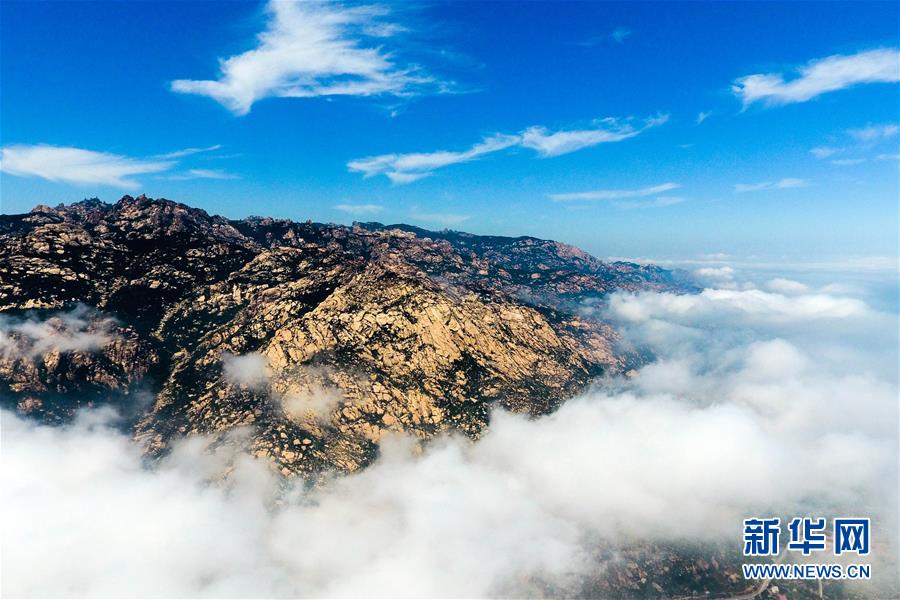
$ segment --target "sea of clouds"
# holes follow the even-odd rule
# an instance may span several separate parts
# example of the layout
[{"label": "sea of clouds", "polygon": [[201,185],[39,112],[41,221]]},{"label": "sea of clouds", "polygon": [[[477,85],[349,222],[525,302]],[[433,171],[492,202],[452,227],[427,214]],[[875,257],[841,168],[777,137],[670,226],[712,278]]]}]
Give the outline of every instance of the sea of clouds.
[{"label": "sea of clouds", "polygon": [[[454,436],[434,440],[422,453],[401,436],[385,440],[379,460],[361,473],[332,479],[320,487],[286,486],[267,466],[249,457],[208,450],[205,439],[187,440],[159,464],[149,466],[131,440],[111,426],[108,412],[90,410],[65,429],[39,426],[3,412],[0,463],[2,514],[2,592],[9,596],[205,596],[471,597],[535,595],[527,582],[538,579],[566,587],[592,571],[591,544],[628,545],[645,542],[712,542],[741,547],[741,519],[747,516],[870,516],[873,520],[873,562],[895,590],[898,519],[898,323],[896,304],[896,275],[843,279],[819,273],[805,281],[730,268],[696,272],[708,285],[701,294],[619,293],[601,305],[584,306],[585,313],[614,321],[630,343],[652,351],[656,358],[631,377],[606,380],[550,415],[533,420],[495,410],[489,431],[476,443]],[[252,379],[259,370],[253,358],[225,357],[230,377]],[[225,484],[220,477],[226,465],[232,470]]]}]

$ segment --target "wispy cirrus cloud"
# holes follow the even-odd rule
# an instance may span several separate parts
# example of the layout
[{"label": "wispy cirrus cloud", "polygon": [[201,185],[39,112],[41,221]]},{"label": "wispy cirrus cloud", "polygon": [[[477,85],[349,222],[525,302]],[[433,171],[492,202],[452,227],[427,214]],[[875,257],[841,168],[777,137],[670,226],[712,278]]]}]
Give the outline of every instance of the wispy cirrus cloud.
[{"label": "wispy cirrus cloud", "polygon": [[750,184],[739,183],[734,185],[734,191],[737,193],[742,193],[766,190],[772,190],[789,189],[806,187],[810,184],[807,180],[798,178],[784,178],[777,181],[768,181]]},{"label": "wispy cirrus cloud", "polygon": [[712,111],[702,111],[697,114],[696,120],[696,124],[699,125],[701,124],[712,115]]},{"label": "wispy cirrus cloud", "polygon": [[385,5],[346,5],[319,1],[271,0],[266,7],[268,18],[266,29],[257,36],[257,45],[251,50],[220,60],[220,75],[212,80],[179,79],[171,82],[171,91],[210,97],[238,116],[248,114],[256,101],[271,97],[364,96],[384,95],[409,96],[430,89],[439,91],[448,85],[437,80],[416,65],[399,65],[395,48],[387,49],[385,45],[405,30],[403,26],[384,20],[390,12]]},{"label": "wispy cirrus cloud", "polygon": [[[136,189],[141,185],[135,176],[171,172],[179,163],[178,158],[219,149],[220,145],[203,148],[189,148],[146,158],[137,158],[111,153],[72,147],[56,146],[44,144],[17,144],[3,147],[0,151],[0,172],[21,177],[36,177],[50,181],[78,185],[105,185],[122,189]],[[173,180],[204,179],[233,179],[238,177],[222,170],[204,169],[189,169],[181,173],[174,173],[164,177]]]},{"label": "wispy cirrus cloud", "polygon": [[339,211],[358,216],[376,214],[383,211],[384,207],[376,204],[338,204],[333,207]]},{"label": "wispy cirrus cloud", "polygon": [[174,180],[188,180],[197,179],[220,180],[228,180],[239,179],[239,176],[220,169],[188,169],[187,171],[169,176],[167,179]]},{"label": "wispy cirrus cloud", "polygon": [[883,123],[881,124],[869,124],[863,127],[848,129],[841,133],[845,143],[837,146],[821,146],[810,149],[810,153],[817,158],[824,159],[842,155],[843,157],[830,160],[832,164],[843,166],[859,164],[866,162],[868,158],[859,155],[870,153],[873,149],[897,136],[900,131],[900,126],[896,123]]},{"label": "wispy cirrus cloud", "polygon": [[659,185],[637,189],[617,189],[599,190],[571,193],[562,193],[550,194],[550,198],[556,202],[585,201],[604,201],[643,198],[658,195],[679,188],[679,184],[671,182],[667,182]]},{"label": "wispy cirrus cloud", "polygon": [[42,145],[10,145],[0,149],[0,171],[12,175],[23,177],[37,177],[51,181],[82,185],[98,184],[127,189],[137,188],[140,184],[132,178],[137,175],[165,172],[177,164],[173,161],[153,159],[138,159],[116,154],[87,150],[78,148]]},{"label": "wispy cirrus cloud", "polygon": [[175,159],[202,153],[212,152],[222,148],[222,144],[217,144],[206,147],[194,147],[186,148],[163,154],[155,156],[155,158],[162,159]]},{"label": "wispy cirrus cloud", "polygon": [[781,105],[808,101],[822,94],[840,90],[864,83],[891,83],[900,81],[900,51],[894,48],[882,48],[849,55],[835,55],[814,60],[797,69],[797,76],[787,81],[783,73],[762,73],[745,76],[735,80],[732,86],[733,93],[741,99],[745,107],[756,102],[762,102],[767,105]]},{"label": "wispy cirrus cloud", "polygon": [[409,183],[430,175],[436,169],[477,159],[484,155],[499,151],[519,144],[521,140],[518,136],[498,135],[486,138],[465,151],[441,151],[426,153],[386,154],[351,161],[346,165],[350,171],[363,173],[365,177],[383,174],[396,184]]},{"label": "wispy cirrus cloud", "polygon": [[387,154],[352,160],[347,165],[349,171],[362,173],[366,177],[383,175],[396,184],[410,183],[431,175],[437,169],[478,159],[486,155],[514,147],[526,148],[535,151],[539,157],[546,158],[558,156],[601,144],[617,142],[637,136],[646,130],[664,124],[668,119],[667,114],[645,119],[639,126],[635,126],[630,119],[607,118],[598,120],[590,127],[553,131],[541,126],[530,127],[517,134],[497,134],[487,137],[464,151],[440,151],[421,153]]},{"label": "wispy cirrus cloud", "polygon": [[853,138],[861,142],[874,142],[895,137],[900,131],[900,125],[895,123],[870,125],[860,128],[847,130],[847,134]]},{"label": "wispy cirrus cloud", "polygon": [[535,150],[543,157],[551,157],[565,154],[600,144],[620,141],[634,137],[646,130],[663,124],[668,121],[668,115],[660,115],[646,120],[642,126],[636,127],[630,123],[614,118],[601,119],[596,127],[590,128],[566,130],[551,132],[543,127],[530,127],[521,133],[519,144],[523,147]]},{"label": "wispy cirrus cloud", "polygon": [[823,159],[831,156],[841,151],[841,149],[833,147],[821,146],[823,147],[816,147],[811,149],[810,153],[817,158]]},{"label": "wispy cirrus cloud", "polygon": [[577,45],[584,47],[593,47],[603,42],[612,41],[618,44],[624,43],[627,38],[633,33],[631,29],[623,26],[619,26],[609,34],[595,36],[588,39],[577,42]]},{"label": "wispy cirrus cloud", "polygon": [[240,176],[218,169],[190,169],[186,172],[194,178],[203,179],[238,179]]}]

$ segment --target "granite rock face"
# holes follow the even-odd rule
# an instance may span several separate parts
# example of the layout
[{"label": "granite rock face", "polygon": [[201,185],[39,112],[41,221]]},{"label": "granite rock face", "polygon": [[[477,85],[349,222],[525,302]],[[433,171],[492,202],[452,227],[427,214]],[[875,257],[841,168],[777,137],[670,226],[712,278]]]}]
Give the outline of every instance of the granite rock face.
[{"label": "granite rock face", "polygon": [[624,373],[641,361],[610,325],[585,314],[583,304],[617,290],[687,290],[670,270],[621,262],[605,263],[569,245],[527,237],[505,238],[368,223],[345,226],[260,218],[231,221],[175,202],[126,196],[113,205],[91,200],[54,208],[39,206],[27,215],[0,216],[0,315],[4,319],[0,350],[0,392],[5,406],[43,418],[62,421],[78,407],[110,401],[135,413],[134,435],[153,453],[161,453],[179,437],[195,433],[220,436],[245,427],[250,451],[269,460],[284,475],[357,470],[374,457],[380,437],[398,430],[424,439],[453,430],[475,438],[487,424],[492,406],[534,415],[547,413],[602,375]]}]

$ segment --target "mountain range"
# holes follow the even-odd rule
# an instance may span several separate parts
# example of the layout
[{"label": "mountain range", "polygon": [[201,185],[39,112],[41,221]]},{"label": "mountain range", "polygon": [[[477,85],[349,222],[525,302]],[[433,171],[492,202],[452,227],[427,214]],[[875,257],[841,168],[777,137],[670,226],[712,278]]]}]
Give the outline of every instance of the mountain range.
[{"label": "mountain range", "polygon": [[625,262],[604,262],[570,245],[528,237],[508,238],[365,222],[349,226],[253,217],[234,221],[168,200],[125,196],[113,205],[93,199],[57,207],[37,206],[29,214],[0,216],[0,311],[8,323],[0,367],[0,392],[5,406],[50,422],[66,421],[81,407],[111,403],[132,418],[133,433],[151,455],[164,453],[174,440],[196,433],[222,437],[239,426],[251,429],[249,450],[286,475],[357,470],[372,460],[384,433],[397,430],[425,439],[450,430],[476,438],[489,421],[492,406],[533,415],[545,414],[601,377],[626,373],[645,359],[589,308],[612,291],[689,290],[691,283],[670,270]]}]

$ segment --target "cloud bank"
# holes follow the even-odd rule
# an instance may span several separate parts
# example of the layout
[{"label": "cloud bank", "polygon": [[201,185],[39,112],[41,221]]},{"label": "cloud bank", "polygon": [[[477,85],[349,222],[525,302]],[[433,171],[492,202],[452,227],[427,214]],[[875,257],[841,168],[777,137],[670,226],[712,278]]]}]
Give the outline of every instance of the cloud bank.
[{"label": "cloud bank", "polygon": [[402,26],[383,20],[389,12],[385,5],[348,5],[318,1],[272,0],[266,6],[267,28],[257,36],[257,45],[248,51],[220,60],[218,78],[211,80],[178,79],[171,82],[171,91],[210,97],[237,115],[246,115],[257,101],[270,97],[301,98],[342,95],[355,96],[389,95],[406,96],[428,89],[439,89],[442,84],[416,65],[397,65],[395,50],[386,50],[384,46],[405,30]]},{"label": "cloud bank", "polygon": [[[103,413],[86,412],[72,428],[41,428],[4,412],[0,495],[4,536],[3,591],[5,595],[260,597],[431,597],[536,596],[547,581],[558,590],[577,590],[577,581],[603,574],[590,550],[600,543],[622,548],[641,543],[719,542],[738,548],[741,518],[750,514],[835,514],[847,510],[873,516],[879,548],[875,570],[890,580],[896,574],[897,438],[896,316],[878,312],[865,301],[779,283],[773,287],[789,293],[711,288],[696,296],[651,293],[615,294],[607,305],[584,307],[618,323],[629,341],[651,349],[657,358],[628,379],[614,379],[536,420],[495,411],[490,428],[478,443],[453,437],[438,439],[419,452],[411,439],[387,438],[376,463],[359,474],[329,480],[312,489],[280,482],[264,464],[222,446],[212,451],[199,439],[187,440],[158,465],[149,469],[130,440],[105,426]],[[210,484],[226,466],[231,471],[228,486]]]},{"label": "cloud bank", "polygon": [[820,95],[867,83],[894,83],[900,81],[900,51],[893,48],[882,48],[849,55],[835,55],[815,60],[798,69],[796,77],[787,81],[782,73],[753,74],[736,79],[732,87],[733,93],[740,98],[745,107],[756,102],[762,102],[767,105],[781,105],[808,101]]},{"label": "cloud bank", "polygon": [[383,175],[396,184],[410,183],[433,174],[437,169],[478,159],[484,156],[514,147],[520,147],[533,150],[542,158],[559,156],[604,143],[618,142],[637,136],[648,129],[665,123],[669,118],[664,115],[646,119],[642,125],[636,127],[627,120],[608,118],[600,120],[591,128],[552,131],[540,126],[530,127],[517,134],[498,134],[487,137],[464,151],[438,151],[425,153],[387,154],[352,160],[347,165],[349,171],[361,173],[366,177]]}]

